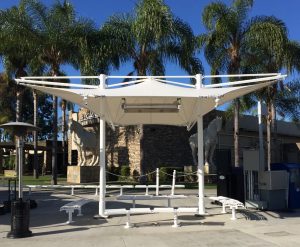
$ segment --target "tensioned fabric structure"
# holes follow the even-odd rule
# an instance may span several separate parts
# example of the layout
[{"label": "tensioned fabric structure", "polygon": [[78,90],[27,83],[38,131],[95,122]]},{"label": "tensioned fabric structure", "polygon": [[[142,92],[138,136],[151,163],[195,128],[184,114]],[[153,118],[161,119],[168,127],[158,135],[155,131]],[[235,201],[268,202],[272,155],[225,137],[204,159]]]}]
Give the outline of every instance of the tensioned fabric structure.
[{"label": "tensioned fabric structure", "polygon": [[[42,77],[23,77],[15,80],[20,84],[50,94],[57,96],[86,108],[98,115],[100,119],[100,179],[99,184],[100,188],[99,199],[99,216],[105,217],[109,215],[109,211],[105,207],[105,132],[105,121],[114,129],[115,125],[127,126],[125,125],[153,124],[185,126],[190,130],[197,122],[198,136],[198,192],[199,196],[198,201],[198,214],[205,214],[204,199],[203,145],[203,116],[220,105],[239,97],[271,85],[279,80],[282,80],[287,76],[277,73],[267,74],[212,75],[203,75],[199,74],[191,76],[109,76],[102,74],[98,76],[72,76]],[[86,85],[80,84],[59,82],[67,79],[99,80],[99,85]],[[219,78],[222,82],[223,83],[203,85],[203,79]],[[184,83],[173,80],[189,79],[191,83]],[[122,80],[118,83],[107,83],[111,80]],[[225,80],[230,78],[230,82],[223,82]]]}]

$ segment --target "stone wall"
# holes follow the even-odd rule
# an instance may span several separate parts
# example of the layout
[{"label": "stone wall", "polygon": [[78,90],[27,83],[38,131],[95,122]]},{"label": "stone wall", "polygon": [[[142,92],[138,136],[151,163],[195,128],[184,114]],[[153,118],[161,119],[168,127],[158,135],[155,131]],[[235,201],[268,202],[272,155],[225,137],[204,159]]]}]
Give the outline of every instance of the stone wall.
[{"label": "stone wall", "polygon": [[[144,125],[136,126],[116,127],[115,132],[106,124],[106,161],[108,169],[113,171],[113,167],[118,167],[129,164],[131,173],[136,175],[152,171],[157,167],[165,166],[178,167],[189,166],[193,165],[192,156],[188,140],[191,134],[196,133],[196,126],[189,133],[185,127],[154,125]],[[83,109],[77,114],[73,115],[73,119],[80,121],[84,115],[88,114],[87,110]],[[214,112],[204,117],[204,128],[217,114]],[[74,150],[74,145],[72,145],[72,137],[69,135],[69,163],[71,163],[71,151]],[[98,124],[93,123],[84,127],[91,131],[98,131]]]}]

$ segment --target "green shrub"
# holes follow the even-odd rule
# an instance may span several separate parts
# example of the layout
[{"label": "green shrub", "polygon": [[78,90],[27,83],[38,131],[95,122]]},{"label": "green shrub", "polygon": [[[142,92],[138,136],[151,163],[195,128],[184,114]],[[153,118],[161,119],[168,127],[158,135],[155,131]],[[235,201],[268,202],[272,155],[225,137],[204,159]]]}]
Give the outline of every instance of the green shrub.
[{"label": "green shrub", "polygon": [[9,156],[4,158],[4,169],[11,170],[13,170],[15,166],[16,158],[16,156],[15,155],[11,155]]},{"label": "green shrub", "polygon": [[128,166],[121,166],[120,173],[121,177],[122,175],[121,180],[129,180],[131,179],[130,174],[130,167]]}]

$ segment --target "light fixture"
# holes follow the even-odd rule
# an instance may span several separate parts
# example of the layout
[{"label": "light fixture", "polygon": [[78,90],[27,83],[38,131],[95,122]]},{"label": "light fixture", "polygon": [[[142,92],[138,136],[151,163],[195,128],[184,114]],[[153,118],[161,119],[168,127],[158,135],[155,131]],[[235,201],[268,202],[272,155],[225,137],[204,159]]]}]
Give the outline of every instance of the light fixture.
[{"label": "light fixture", "polygon": [[127,104],[125,99],[123,97],[122,102],[122,109],[123,109],[125,113],[175,113],[179,112],[181,105],[181,100],[179,97],[174,103],[166,104],[162,103],[158,104],[149,103],[141,104]]}]

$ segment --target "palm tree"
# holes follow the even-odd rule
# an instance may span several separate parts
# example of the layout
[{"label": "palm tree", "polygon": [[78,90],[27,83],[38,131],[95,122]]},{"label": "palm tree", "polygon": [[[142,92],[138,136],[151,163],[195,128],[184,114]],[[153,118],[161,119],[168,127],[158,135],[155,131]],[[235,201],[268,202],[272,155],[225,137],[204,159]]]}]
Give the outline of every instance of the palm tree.
[{"label": "palm tree", "polygon": [[[0,37],[1,41],[0,50],[3,57],[6,73],[11,77],[18,78],[22,76],[26,76],[29,65],[35,58],[36,52],[32,45],[32,41],[31,36],[26,35],[32,29],[33,25],[30,20],[26,12],[25,7],[22,1],[18,7],[15,6],[11,8],[0,13]],[[24,88],[18,85],[13,85],[16,91],[16,105],[15,109],[17,122],[23,120],[22,112],[23,104],[22,104],[24,96],[27,96],[23,93],[28,94],[30,90],[24,90]],[[17,169],[17,164],[15,168]]]},{"label": "palm tree", "polygon": [[[101,30],[101,35],[104,43],[110,52],[110,57],[116,60],[120,63],[129,61],[133,63],[134,71],[129,73],[131,76],[134,72],[140,76],[149,74],[156,75],[164,75],[165,71],[165,62],[170,61],[176,63],[182,68],[190,74],[200,73],[202,70],[201,62],[195,57],[195,51],[197,47],[197,42],[192,30],[188,24],[173,16],[168,6],[164,4],[164,0],[142,0],[137,3],[133,14],[121,15],[115,15],[111,17],[104,24]],[[143,170],[143,127],[140,125],[141,161],[141,167]]]},{"label": "palm tree", "polygon": [[[251,43],[250,49],[252,50],[252,54],[249,54],[249,58],[245,60],[247,65],[251,70],[253,72],[279,72],[285,68],[290,74],[295,71],[299,71],[300,44],[297,42],[288,40],[286,26],[279,20],[272,18],[277,27],[281,27],[281,33],[277,32],[276,38],[272,42],[277,45],[277,49],[270,49],[270,45],[266,44],[261,44],[258,50],[256,42]],[[270,164],[273,162],[279,162],[278,155],[274,148],[276,145],[276,134],[277,130],[276,125],[276,112],[280,112],[283,115],[289,115],[294,120],[298,120],[297,115],[299,112],[297,101],[299,104],[299,86],[297,85],[298,81],[295,81],[288,83],[287,87],[281,82],[268,88],[256,93],[256,97],[266,102],[268,111],[267,118],[267,166],[269,171],[271,168]],[[253,28],[258,32],[260,31],[261,27],[257,26]],[[273,132],[275,138],[271,138]],[[277,40],[279,36],[281,39]]]},{"label": "palm tree", "polygon": [[[215,2],[210,4],[204,9],[202,17],[203,22],[208,32],[205,37],[206,41],[205,56],[213,71],[226,72],[229,74],[237,74],[245,72],[245,60],[255,57],[253,46],[258,50],[266,47],[273,52],[274,58],[277,62],[282,55],[286,41],[286,30],[282,27],[282,22],[275,18],[262,16],[248,19],[248,14],[253,5],[253,0],[234,0],[230,7],[220,2]],[[235,158],[234,163],[235,167],[240,166],[239,161],[239,144],[238,140],[239,134],[239,124],[240,98],[233,101],[234,107],[234,150]],[[268,72],[276,72],[277,70]]]},{"label": "palm tree", "polygon": [[[86,20],[76,18],[76,14],[72,5],[67,1],[62,2],[57,1],[49,8],[39,2],[31,0],[24,0],[27,10],[30,15],[32,22],[35,23],[34,35],[38,38],[36,42],[37,50],[41,53],[39,57],[44,64],[49,66],[51,76],[56,76],[61,75],[60,66],[64,64],[71,64],[78,68],[77,58],[79,54],[80,39],[86,36],[90,30],[93,30],[93,26],[91,22]],[[56,96],[53,96],[53,134],[52,157],[52,177],[51,184],[57,184],[57,135],[58,131],[57,126],[57,111],[58,101]]]},{"label": "palm tree", "polygon": [[118,58],[120,62],[132,61],[135,72],[139,75],[145,75],[150,74],[159,75],[163,75],[165,71],[164,63],[167,61],[175,62],[182,68],[192,75],[202,71],[202,66],[200,62],[195,56],[196,40],[189,25],[181,20],[173,16],[168,6],[161,0],[144,0],[138,2],[135,8],[134,14],[130,15],[114,15],[103,25],[101,32],[102,38],[107,40],[110,47],[111,55],[110,57],[115,58],[114,54],[119,54]]},{"label": "palm tree", "polygon": [[[0,53],[2,54],[6,71],[11,77],[19,78],[19,77],[27,75],[27,69],[32,60],[36,57],[37,53],[33,45],[32,46],[33,41],[32,37],[27,34],[33,29],[33,24],[27,14],[23,1],[21,1],[19,7],[15,6],[0,13],[0,37],[1,41],[0,46]],[[22,95],[24,91],[23,87],[16,85],[16,121],[22,121]]]}]

